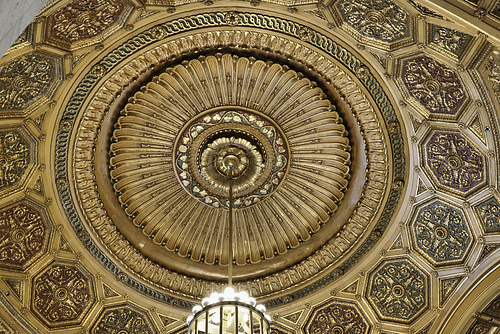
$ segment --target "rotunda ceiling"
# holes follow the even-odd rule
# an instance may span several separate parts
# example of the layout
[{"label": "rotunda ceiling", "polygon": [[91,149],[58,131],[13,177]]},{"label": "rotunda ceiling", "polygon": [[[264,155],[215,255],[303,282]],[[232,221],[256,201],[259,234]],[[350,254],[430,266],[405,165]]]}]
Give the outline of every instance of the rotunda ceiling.
[{"label": "rotunda ceiling", "polygon": [[[273,320],[273,334],[312,333],[459,333],[464,328],[500,328],[494,317],[500,242],[497,147],[500,141],[498,123],[500,58],[492,40],[476,32],[488,30],[496,12],[491,4],[483,22],[469,23],[450,15],[441,7],[415,1],[344,1],[314,2],[266,1],[68,0],[50,2],[0,62],[0,231],[0,325],[31,333],[139,331],[146,333],[184,333],[189,309],[202,298],[226,287],[228,265],[232,264],[235,290],[245,290],[265,304]],[[229,172],[233,178],[234,213],[233,254],[229,256]],[[460,9],[466,19],[482,9],[471,3]]]}]

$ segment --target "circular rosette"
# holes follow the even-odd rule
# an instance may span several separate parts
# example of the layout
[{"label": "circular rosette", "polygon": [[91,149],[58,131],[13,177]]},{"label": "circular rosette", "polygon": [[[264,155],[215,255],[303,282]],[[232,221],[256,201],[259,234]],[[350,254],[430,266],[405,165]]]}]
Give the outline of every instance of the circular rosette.
[{"label": "circular rosette", "polygon": [[[190,123],[178,139],[174,155],[177,175],[184,188],[196,198],[204,203],[217,208],[222,207],[228,207],[227,200],[229,193],[229,177],[233,178],[234,207],[239,208],[247,207],[257,203],[268,196],[276,189],[283,179],[288,165],[289,151],[283,134],[279,129],[262,115],[258,115],[254,112],[232,110],[211,112]],[[224,162],[231,157],[238,161],[231,174]]]}]

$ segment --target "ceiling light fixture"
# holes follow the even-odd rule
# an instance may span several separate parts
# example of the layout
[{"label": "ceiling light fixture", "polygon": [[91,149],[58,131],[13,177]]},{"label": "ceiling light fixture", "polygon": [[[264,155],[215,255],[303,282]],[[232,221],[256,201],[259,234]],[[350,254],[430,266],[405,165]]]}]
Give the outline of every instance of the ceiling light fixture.
[{"label": "ceiling light fixture", "polygon": [[270,316],[265,314],[266,309],[264,305],[256,305],[256,300],[245,291],[239,292],[235,292],[232,286],[233,230],[233,183],[234,179],[241,175],[248,166],[243,163],[247,160],[241,158],[241,154],[235,154],[235,152],[241,152],[241,148],[233,136],[227,141],[231,144],[218,152],[223,155],[213,161],[216,166],[218,171],[229,181],[228,209],[229,213],[228,226],[229,231],[228,236],[229,259],[228,266],[228,286],[223,293],[213,293],[207,298],[203,299],[201,305],[194,306],[192,310],[193,314],[187,320],[189,326],[188,330],[188,334],[270,334]]}]

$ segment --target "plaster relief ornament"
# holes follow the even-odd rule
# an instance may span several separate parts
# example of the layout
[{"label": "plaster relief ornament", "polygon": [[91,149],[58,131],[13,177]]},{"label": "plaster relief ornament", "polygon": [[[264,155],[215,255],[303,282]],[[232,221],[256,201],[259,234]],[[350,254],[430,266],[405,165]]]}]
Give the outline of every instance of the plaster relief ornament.
[{"label": "plaster relief ornament", "polygon": [[69,50],[74,50],[89,45],[98,43],[108,36],[120,27],[125,19],[130,13],[132,8],[128,1],[116,0],[74,0],[51,14],[47,18],[47,43]]},{"label": "plaster relief ornament", "polygon": [[305,327],[305,333],[310,334],[321,334],[325,333],[338,334],[366,334],[370,333],[371,325],[357,304],[351,302],[338,299],[331,299],[313,308],[311,315],[307,321]]},{"label": "plaster relief ornament", "polygon": [[383,320],[405,323],[410,323],[428,307],[428,276],[418,267],[408,260],[404,259],[392,259],[384,261],[379,265],[375,269],[369,276],[369,281],[367,289],[367,298],[379,317]]},{"label": "plaster relief ornament", "polygon": [[108,306],[104,308],[90,332],[92,334],[107,334],[111,333],[124,334],[149,334],[158,333],[158,332],[148,314],[147,311],[131,305],[117,305],[113,306]]},{"label": "plaster relief ornament", "polygon": [[7,269],[22,270],[26,268],[31,264],[42,256],[47,249],[48,245],[50,230],[50,224],[40,209],[27,202],[20,202],[0,210],[0,267]]},{"label": "plaster relief ornament", "polygon": [[472,36],[459,31],[435,25],[431,25],[430,39],[429,40],[431,46],[435,45],[438,49],[443,50],[456,58],[462,55],[463,52],[472,38]]},{"label": "plaster relief ornament", "polygon": [[447,189],[454,191],[458,194],[463,195],[468,194],[482,185],[486,182],[486,170],[485,159],[481,153],[464,137],[460,133],[442,132],[434,132],[425,143],[425,152],[426,170],[430,171],[431,179],[437,181],[439,185]]},{"label": "plaster relief ornament", "polygon": [[[225,197],[228,191],[228,186],[224,176],[227,171],[222,162],[225,156],[234,155],[240,159],[239,169],[235,171],[237,177],[234,192],[238,198],[234,205],[238,208],[244,208],[260,201],[275,190],[284,178],[289,159],[288,148],[281,132],[270,123],[260,116],[240,111],[222,111],[214,114],[208,114],[192,124],[185,132],[177,147],[176,162],[177,173],[185,189],[199,199],[204,198],[203,203],[216,207],[228,207]],[[192,145],[198,146],[209,137],[214,137],[218,135],[198,152],[188,148]],[[192,182],[189,173],[193,173]],[[220,136],[225,132],[227,136]],[[259,129],[256,132],[252,127]]]},{"label": "plaster relief ornament", "polygon": [[75,325],[81,322],[95,302],[94,285],[90,274],[78,263],[60,261],[52,263],[33,278],[32,285],[32,290],[31,311],[45,324],[51,328],[71,325]]},{"label": "plaster relief ornament", "polygon": [[434,265],[452,264],[463,259],[473,240],[470,232],[467,226],[465,215],[462,210],[449,205],[440,201],[433,201],[433,202],[419,209],[418,213],[414,221],[411,225],[412,231],[412,237],[415,239],[417,250],[421,251]]},{"label": "plaster relief ornament", "polygon": [[50,99],[61,80],[61,63],[60,59],[45,54],[37,53],[25,55],[12,61],[4,63],[0,66],[0,111],[4,115],[26,115],[31,109]]},{"label": "plaster relief ornament", "polygon": [[22,134],[15,130],[11,131],[2,131],[0,128],[0,189],[9,187],[17,183],[22,177],[30,166],[31,160],[31,156],[30,151],[31,145],[22,135]]},{"label": "plaster relief ornament", "polygon": [[426,111],[432,115],[444,115],[455,116],[462,108],[467,100],[467,94],[458,76],[453,70],[433,59],[426,56],[420,56],[418,57],[406,60],[402,64],[402,70],[401,77],[404,85],[410,95],[417,100]]},{"label": "plaster relief ornament", "polygon": [[482,203],[474,208],[477,215],[478,215],[479,219],[482,224],[482,226],[487,233],[495,233],[500,232],[500,204],[498,200],[494,197]]},{"label": "plaster relief ornament", "polygon": [[334,15],[337,16],[336,9],[340,14],[340,20],[343,24],[342,27],[349,32],[354,34],[354,37],[363,42],[377,46],[377,47],[390,50],[412,42],[413,21],[413,17],[395,2],[390,0],[384,0],[368,1],[364,0],[352,1],[341,0],[335,4]]}]

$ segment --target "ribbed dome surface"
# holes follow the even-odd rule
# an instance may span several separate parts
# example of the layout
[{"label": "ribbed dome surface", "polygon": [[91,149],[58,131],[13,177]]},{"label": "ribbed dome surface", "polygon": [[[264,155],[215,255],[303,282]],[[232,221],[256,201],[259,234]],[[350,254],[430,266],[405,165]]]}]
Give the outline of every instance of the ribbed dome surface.
[{"label": "ribbed dome surface", "polygon": [[[347,133],[334,107],[314,82],[280,64],[226,54],[202,57],[168,69],[152,81],[128,103],[117,122],[111,149],[111,174],[115,189],[126,212],[143,232],[157,243],[181,256],[211,264],[227,264],[227,185],[215,169],[212,155],[231,145],[249,156],[250,164],[241,182],[236,181],[235,223],[235,260],[237,264],[254,263],[285,253],[318,231],[336,209],[348,184],[350,157]],[[259,159],[256,155],[262,155],[262,163],[255,165]]]}]

